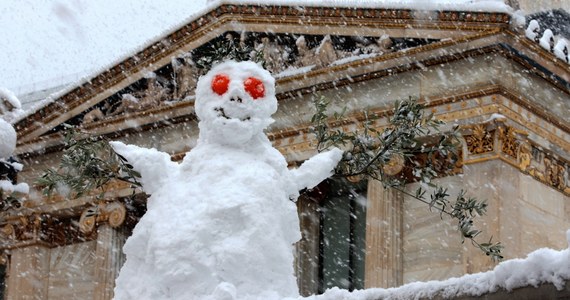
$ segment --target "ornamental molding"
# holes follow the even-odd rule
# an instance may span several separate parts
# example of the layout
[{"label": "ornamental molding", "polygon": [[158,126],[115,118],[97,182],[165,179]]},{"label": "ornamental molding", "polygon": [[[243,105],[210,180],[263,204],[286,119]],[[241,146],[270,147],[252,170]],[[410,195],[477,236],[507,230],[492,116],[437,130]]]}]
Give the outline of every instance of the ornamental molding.
[{"label": "ornamental molding", "polygon": [[[486,31],[482,31],[454,39],[437,41],[429,44],[401,51],[389,52],[375,57],[359,59],[338,65],[315,69],[304,74],[284,77],[277,80],[277,86],[292,86],[292,83],[307,81],[312,82],[309,86],[280,92],[277,96],[281,100],[352,84],[393,75],[399,73],[417,70],[427,67],[465,59],[466,56],[472,57],[496,53],[514,61],[535,73],[548,82],[564,92],[570,94],[570,87],[567,81],[570,77],[564,74],[561,78],[554,76],[543,68],[536,68],[535,62],[529,61],[527,57],[519,55],[516,50],[504,43],[492,44],[478,48],[468,49],[445,55],[439,54],[434,57],[427,57],[416,64],[395,65],[382,70],[370,71],[371,66],[443,48],[455,47],[459,44],[492,37],[496,39],[507,38],[510,43],[519,44],[526,47],[535,46],[519,39],[514,33],[496,28],[491,28]],[[89,105],[84,108],[90,111],[84,111],[84,128],[88,130],[99,131],[115,126],[120,128],[133,121],[148,127],[160,126],[161,121],[165,119],[182,119],[186,120],[194,118],[192,101],[183,101],[161,105],[141,106],[132,111],[127,108],[119,109],[130,105],[122,103],[119,108],[114,108],[107,116],[98,108],[91,110]],[[108,86],[98,88],[80,87],[86,94],[70,96],[71,92],[63,95],[57,101],[40,110],[17,124],[19,134],[23,137],[35,130],[40,128],[40,123],[50,123],[57,117],[70,118],[71,110],[83,103],[91,103],[91,106],[111,97],[119,88],[119,83],[122,79]],[[369,71],[362,74],[353,74],[330,81],[324,77],[340,72],[346,72],[361,68]],[[44,138],[40,136],[27,140],[23,138],[19,140],[19,146],[24,146],[36,143]],[[554,60],[553,64],[559,69],[569,71],[567,65],[560,65],[559,60]],[[551,55],[538,52],[538,56],[542,59],[549,59]],[[133,84],[134,76],[122,78],[131,82],[122,85]],[[146,97],[143,91],[139,91],[139,97]],[[122,128],[121,131],[129,132],[131,128]],[[47,107],[51,107],[56,110],[48,111]],[[143,69],[136,71],[140,74]],[[317,80],[320,76],[324,80]]]},{"label": "ornamental molding", "polygon": [[92,204],[83,210],[80,216],[73,213],[66,215],[59,211],[26,214],[26,211],[21,211],[21,215],[17,217],[13,217],[0,224],[0,249],[10,249],[24,247],[34,245],[41,245],[47,247],[57,247],[73,243],[89,241],[97,238],[97,226],[103,224],[107,224],[113,228],[117,228],[125,224],[130,214],[123,203],[118,201],[112,201],[110,202],[101,202],[97,204]]},{"label": "ornamental molding", "polygon": [[535,142],[528,139],[528,132],[521,130],[509,125],[506,118],[499,118],[492,121],[478,124],[464,126],[461,128],[467,154],[464,160],[464,164],[473,164],[491,160],[499,159],[513,166],[523,173],[527,174],[539,181],[559,191],[570,197],[570,161],[560,157],[552,152],[545,149]]},{"label": "ornamental molding", "polygon": [[[34,138],[29,139],[25,137],[38,130],[42,130],[40,124],[63,122],[80,113],[85,114],[87,128],[101,127],[107,125],[109,121],[116,124],[124,123],[124,116],[115,115],[116,110],[107,115],[98,109],[87,111],[93,106],[113,96],[117,91],[130,85],[143,78],[146,73],[154,70],[142,67],[138,69],[116,74],[108,74],[108,76],[119,76],[109,78],[105,81],[98,76],[88,84],[84,84],[63,95],[56,101],[39,110],[25,119],[19,121],[16,125],[19,136],[19,143],[33,142]],[[277,86],[287,86],[294,82],[306,81],[305,76],[316,80],[318,77],[363,67],[429,51],[495,35],[500,32],[499,29],[493,29],[451,40],[444,40],[402,51],[397,51],[381,55],[374,58],[357,60],[335,66],[320,67],[301,76],[288,76],[277,80]],[[277,96],[280,100],[320,90],[327,89],[354,83],[383,77],[407,71],[419,69],[419,65],[404,65],[362,75],[352,73],[353,79],[336,79],[332,82],[317,83],[313,86],[281,92]],[[139,108],[125,109],[128,119],[140,119],[144,121],[145,116],[153,116],[155,112],[169,111],[174,113],[173,106],[161,103],[159,108],[149,102],[152,105],[140,106]],[[440,54],[435,58],[420,62],[426,66],[430,66],[462,59],[467,55],[481,55],[489,51],[470,51],[460,54],[445,55]],[[183,106],[193,105],[191,101],[181,101]],[[145,97],[144,91],[139,91],[139,97]],[[182,112],[175,112],[172,116],[180,116]],[[155,117],[152,121],[156,122],[163,119]],[[129,100],[125,99],[125,106],[128,107]],[[155,61],[153,65],[160,66]],[[96,87],[91,87],[95,84],[100,84]],[[173,51],[172,56],[177,57]],[[127,78],[126,74],[130,74]]]},{"label": "ornamental molding", "polygon": [[97,225],[103,223],[108,223],[112,228],[116,228],[120,226],[126,221],[127,211],[123,203],[118,202],[104,202],[86,209],[82,213],[79,220],[79,228],[82,233],[87,234],[93,232]]}]

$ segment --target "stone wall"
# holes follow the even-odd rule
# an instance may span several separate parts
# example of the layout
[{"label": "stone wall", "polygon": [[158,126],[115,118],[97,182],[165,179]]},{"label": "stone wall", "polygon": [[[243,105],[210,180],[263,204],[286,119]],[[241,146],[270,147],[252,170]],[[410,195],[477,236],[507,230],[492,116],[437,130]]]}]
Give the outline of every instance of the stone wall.
[{"label": "stone wall", "polygon": [[97,240],[51,248],[40,245],[35,245],[13,249],[11,253],[7,282],[6,299],[11,300],[27,300],[31,299],[46,300],[70,300],[81,299],[110,300],[113,296],[114,281],[120,268],[124,262],[124,256],[121,249],[126,237],[124,229],[116,230],[107,225],[101,225],[97,230]]},{"label": "stone wall", "polygon": [[[448,188],[451,195],[455,195],[462,189],[466,189],[471,195],[481,199],[487,199],[489,205],[487,215],[479,220],[478,226],[484,232],[480,237],[483,242],[492,236],[494,241],[499,241],[505,246],[504,253],[505,259],[522,258],[534,250],[544,247],[556,249],[566,248],[565,240],[560,239],[570,227],[570,198],[546,185],[523,173],[503,161],[493,160],[465,166],[463,174],[438,180],[438,184]],[[456,229],[456,225],[445,216],[441,219],[437,212],[429,210],[427,205],[409,197],[404,197],[403,246],[403,283],[417,281],[440,280],[461,275],[489,270],[496,265],[467,241],[462,245],[460,235]],[[408,188],[413,191],[418,185],[414,184]]]}]

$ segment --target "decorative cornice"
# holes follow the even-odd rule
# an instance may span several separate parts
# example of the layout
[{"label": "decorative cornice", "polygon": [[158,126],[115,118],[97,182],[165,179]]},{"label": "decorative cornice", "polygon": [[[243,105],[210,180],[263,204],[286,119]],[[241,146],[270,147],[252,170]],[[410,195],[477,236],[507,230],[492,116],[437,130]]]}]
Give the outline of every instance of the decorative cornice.
[{"label": "decorative cornice", "polygon": [[[487,114],[498,113],[504,114],[537,134],[549,140],[558,147],[570,153],[570,141],[538,126],[535,122],[531,122],[519,115],[521,107],[553,125],[564,133],[570,135],[570,124],[560,122],[557,117],[538,107],[523,96],[501,85],[480,86],[474,90],[439,98],[421,99],[427,109],[431,109],[435,113],[438,106],[445,106],[454,103],[476,98],[491,96],[495,102],[502,106],[493,106],[486,110],[482,107],[474,110],[464,110],[453,112],[440,111],[439,117],[445,120],[453,120],[469,118],[483,113]],[[286,147],[288,139],[301,136],[305,138],[310,131],[308,125],[303,125],[292,128],[282,128],[277,131],[267,133],[269,138],[277,147]],[[109,138],[118,138],[122,136],[150,129],[164,127],[168,124],[147,124],[140,128],[120,131],[105,135]],[[366,119],[365,113],[355,112],[346,119],[332,125],[337,126],[354,126]],[[32,157],[61,150],[61,145],[44,148],[38,154],[28,153],[25,157]],[[391,108],[380,108],[370,112],[376,117],[385,117],[391,115]],[[195,120],[195,116],[183,116],[169,120],[168,125]],[[501,97],[519,106],[517,111],[510,110],[508,102],[504,102]],[[178,153],[175,157],[183,157],[185,153]],[[48,136],[30,142],[39,142]],[[60,138],[59,134],[55,134],[53,138]]]},{"label": "decorative cornice", "polygon": [[[468,50],[463,52],[431,58],[413,63],[406,64],[395,67],[353,76],[349,78],[340,78],[332,82],[324,82],[311,86],[289,91],[278,95],[278,99],[296,98],[300,95],[312,94],[318,91],[326,90],[356,83],[385,77],[400,73],[412,71],[444,63],[448,63],[464,59],[467,57],[474,57],[496,53],[513,60],[518,63],[567,94],[570,95],[570,89],[567,82],[562,82],[557,78],[540,70],[529,64],[527,59],[524,59],[516,55],[510,50],[499,44],[495,44],[476,49]],[[393,58],[411,55],[431,49],[439,48],[444,45],[457,43],[456,40],[439,42],[411,49],[405,52],[396,52],[387,54],[376,58],[359,60],[349,64],[345,64],[331,68],[317,70],[301,75],[289,77],[277,82],[284,83],[288,81],[303,80],[304,78],[361,66],[365,64],[380,62]],[[486,33],[469,38],[479,38],[487,36],[493,33]]]},{"label": "decorative cornice", "polygon": [[[421,66],[418,64],[408,64],[388,69],[381,70],[351,77],[351,78],[341,78],[332,82],[325,82],[317,84],[313,86],[286,92],[277,95],[279,99],[283,99],[295,97],[299,95],[310,93],[320,90],[324,90],[364,81],[375,79],[392,75],[398,73],[416,70],[425,67],[453,61],[463,59],[467,56],[475,56],[493,53],[498,53],[521,64],[552,84],[563,91],[570,94],[570,90],[566,88],[566,83],[529,65],[527,59],[522,58],[503,46],[498,44],[482,48],[421,61]],[[384,55],[371,59],[365,59],[342,65],[316,70],[304,75],[305,76],[316,76],[336,71],[337,72],[352,68],[360,67],[368,64],[380,62],[409,55],[452,45],[458,42],[457,40],[439,42],[411,49],[405,52],[397,52]],[[167,114],[175,108],[192,106],[192,102],[182,102],[169,106],[165,106],[144,111],[130,114],[130,117],[138,117],[151,116],[155,113]],[[95,128],[100,125],[119,124],[125,119],[125,115],[102,122],[95,122],[87,126],[90,128]],[[498,33],[495,31],[491,31],[459,39],[465,41],[486,37]],[[291,81],[304,79],[297,76],[293,76],[277,80],[279,84],[284,84]],[[22,143],[21,145],[29,144],[37,142],[38,138]],[[560,124],[555,118],[550,118],[554,122]],[[536,111],[543,111],[539,109],[533,109]],[[23,135],[27,130],[23,130]]]},{"label": "decorative cornice", "polygon": [[52,212],[45,212],[40,214],[34,213],[27,215],[23,214],[0,225],[0,249],[8,249],[34,245],[40,245],[48,247],[55,247],[77,242],[92,240],[96,238],[97,233],[96,226],[105,223],[109,224],[111,227],[116,228],[124,224],[127,217],[127,209],[123,203],[116,201],[110,202],[101,202],[95,205],[91,205],[82,212],[77,222],[75,215],[64,217],[57,216]]},{"label": "decorative cornice", "polygon": [[531,176],[535,179],[559,191],[570,197],[570,183],[568,177],[570,173],[570,161],[564,159],[541,147],[541,146],[527,138],[528,134],[527,132],[520,130],[506,124],[507,119],[496,119],[489,122],[465,126],[462,127],[465,143],[468,153],[464,163],[469,164],[479,163],[485,161],[499,159],[513,166],[522,172]]},{"label": "decorative cornice", "polygon": [[322,7],[308,7],[264,5],[260,6],[224,4],[183,26],[160,40],[75,88],[16,124],[20,138],[38,129],[39,123],[46,123],[52,121],[61,115],[61,111],[70,111],[126,79],[166,57],[172,55],[181,49],[184,45],[205,35],[215,26],[225,22],[229,19],[241,22],[250,18],[263,17],[264,22],[274,22],[283,18],[266,18],[273,15],[285,17],[293,17],[298,24],[299,18],[318,24],[332,19],[337,24],[345,24],[353,19],[358,26],[377,26],[379,20],[383,22],[387,21],[403,28],[408,28],[412,26],[425,26],[425,22],[433,23],[433,28],[441,28],[447,24],[452,30],[460,30],[464,27],[484,31],[494,27],[507,28],[511,17],[504,13],[443,11],[437,12],[437,20],[433,20],[431,15],[403,9],[338,8]]},{"label": "decorative cornice", "polygon": [[92,240],[95,236],[79,234],[78,230],[74,224],[70,219],[61,220],[46,213],[39,214],[23,215],[0,226],[0,249],[8,249],[24,247],[34,245],[41,245],[47,247],[54,247],[80,241]]}]

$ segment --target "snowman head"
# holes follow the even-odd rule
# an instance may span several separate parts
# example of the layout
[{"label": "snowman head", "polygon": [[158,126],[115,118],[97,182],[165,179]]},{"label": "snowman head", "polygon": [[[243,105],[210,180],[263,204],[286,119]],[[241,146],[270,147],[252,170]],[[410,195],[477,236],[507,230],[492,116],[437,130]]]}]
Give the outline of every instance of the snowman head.
[{"label": "snowman head", "polygon": [[273,122],[271,115],[277,111],[277,101],[275,95],[275,81],[269,72],[252,62],[243,62],[227,61],[216,66],[198,80],[196,92],[195,111],[200,122],[200,137],[206,141],[227,144],[238,144],[247,143],[255,135],[263,132],[266,127]]}]

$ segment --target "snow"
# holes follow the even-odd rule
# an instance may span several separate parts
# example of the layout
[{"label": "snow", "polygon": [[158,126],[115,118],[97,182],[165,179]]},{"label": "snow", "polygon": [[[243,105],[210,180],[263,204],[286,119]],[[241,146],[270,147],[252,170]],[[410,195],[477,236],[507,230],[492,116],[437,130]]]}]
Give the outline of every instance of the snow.
[{"label": "snow", "polygon": [[[541,284],[549,283],[554,285],[559,290],[564,289],[565,282],[570,279],[570,249],[558,250],[543,248],[530,253],[525,259],[513,259],[502,262],[491,271],[467,275],[457,278],[451,278],[443,281],[413,282],[400,287],[387,289],[375,288],[350,292],[336,288],[328,290],[322,295],[308,297],[304,299],[319,300],[334,300],[338,299],[351,300],[378,299],[406,299],[433,298],[437,296],[444,298],[451,298],[465,296],[477,296],[495,292],[501,289],[508,291],[518,288],[529,286],[537,287]],[[570,229],[565,234],[570,247]]]},{"label": "snow", "polygon": [[[127,258],[116,282],[115,299],[281,299],[287,297],[299,297],[294,270],[293,244],[301,238],[296,206],[291,200],[296,200],[299,190],[316,185],[330,175],[343,154],[337,149],[316,155],[296,170],[289,170],[284,157],[273,147],[263,131],[273,121],[271,116],[277,109],[274,78],[255,63],[229,61],[216,66],[199,80],[196,92],[196,113],[199,119],[200,134],[196,147],[191,150],[180,164],[171,162],[168,154],[152,149],[146,149],[117,142],[111,143],[116,151],[126,157],[136,170],[141,172],[143,189],[151,195],[147,204],[147,210],[123,248]],[[262,84],[263,96],[254,99],[244,86],[244,81],[252,77],[257,78]],[[217,74],[230,79],[226,89],[213,90],[212,83]]]},{"label": "snow", "polygon": [[343,58],[337,60],[331,63],[331,65],[340,65],[354,61],[364,59],[372,58],[380,55],[380,53],[367,53],[363,54],[351,56],[350,56]]},{"label": "snow", "polygon": [[[6,88],[0,87],[0,118],[10,123],[14,118],[23,113],[21,102],[13,92]],[[10,106],[6,106],[2,101],[7,101]]]},{"label": "snow", "polygon": [[213,1],[210,3],[227,4],[246,4],[269,5],[277,4],[277,5],[300,6],[348,7],[352,8],[356,6],[362,8],[387,8],[425,10],[461,10],[476,11],[495,12],[514,13],[513,9],[501,0],[432,0],[428,1],[424,0],[362,0],[358,1],[352,0],[324,0],[320,1],[308,0],[265,0],[261,1],[241,0],[221,0],[219,1]]},{"label": "snow", "polygon": [[6,88],[2,87],[0,87],[0,99],[4,99],[8,101],[14,108],[19,109],[21,108],[21,104],[15,94]]},{"label": "snow", "polygon": [[[32,64],[32,69],[41,68],[40,72],[34,72],[34,79],[21,79],[22,83],[40,78],[50,81],[64,73],[71,68],[83,65],[83,69],[73,72],[80,74],[64,88],[37,102],[28,109],[12,116],[11,122],[16,123],[94,78],[98,75],[155,43],[181,27],[205,14],[218,5],[213,3],[205,4],[203,0],[188,3],[188,1],[168,1],[168,4],[156,4],[154,0],[144,4],[140,1],[124,2],[109,1],[108,5],[94,4],[83,3],[78,6],[87,5],[87,7],[71,7],[74,5],[54,5],[54,7],[33,7],[39,10],[79,10],[77,14],[86,18],[72,20],[75,24],[67,24],[70,18],[54,18],[68,26],[74,28],[82,33],[71,37],[64,35],[63,39],[69,43],[59,42],[62,37],[53,40],[42,37],[41,47],[32,53],[30,60],[41,59],[36,56],[41,52],[42,48],[47,47],[49,52],[59,49],[60,45],[66,45],[66,49],[59,51],[68,55],[60,58],[59,53],[51,53],[45,57],[41,58],[45,65],[44,69],[36,63]],[[30,71],[29,61],[25,60],[15,64],[6,62],[1,65],[16,66],[11,74],[0,74],[0,82],[10,82],[9,78],[22,70],[27,70],[21,77],[25,77]],[[110,27],[102,31],[100,19],[118,20],[116,23],[105,22]],[[123,12],[115,18],[108,18],[115,11]],[[30,51],[22,50],[11,55],[17,56]],[[134,14],[131,11],[141,11],[142,7],[146,13]],[[77,47],[72,54],[68,49],[73,49],[72,45]],[[101,43],[96,46],[85,46],[92,43]],[[90,35],[87,42],[82,34]],[[75,63],[68,63],[73,58],[77,59]],[[60,70],[60,74],[53,74],[54,70]],[[43,32],[44,28],[38,28],[37,32]],[[95,53],[86,51],[94,48]],[[123,24],[135,24],[129,25],[125,29]],[[34,45],[29,48],[38,48],[38,45]],[[45,20],[37,24],[45,24]],[[40,19],[45,18],[46,12]],[[16,21],[26,18],[17,18]],[[7,24],[4,28],[11,27]],[[55,34],[51,32],[47,36]],[[153,18],[147,16],[152,14]],[[52,64],[57,61],[57,65]]]},{"label": "snow", "polygon": [[128,94],[123,94],[121,95],[122,99],[133,103],[138,103],[139,101],[136,97],[131,94],[130,94],[126,93]]},{"label": "snow", "polygon": [[13,153],[15,149],[16,145],[17,135],[15,130],[12,125],[0,118],[0,159],[2,158],[6,159],[10,157]]},{"label": "snow", "polygon": [[29,192],[29,188],[28,184],[24,183],[13,184],[9,181],[5,180],[0,180],[0,190],[4,192],[12,193],[16,192],[17,193],[28,194]]},{"label": "snow", "polygon": [[526,37],[534,41],[535,40],[536,40],[539,33],[540,28],[539,23],[535,20],[531,20],[525,32]]},{"label": "snow", "polygon": [[294,67],[290,67],[276,75],[275,74],[275,78],[281,78],[302,74],[304,74],[312,70],[315,66],[316,65],[308,65],[310,66],[298,67],[299,68]]},{"label": "snow", "polygon": [[147,72],[144,76],[145,79],[153,79],[157,77],[156,73],[152,72]]},{"label": "snow", "polygon": [[[0,163],[11,165],[16,171],[22,171],[23,165],[19,163],[7,160],[12,156],[16,146],[17,134],[12,125],[0,118]],[[29,186],[25,183],[13,184],[9,181],[5,180],[0,180],[0,191],[11,193],[15,192],[20,193],[27,194],[29,191]]]},{"label": "snow", "polygon": [[494,113],[484,122],[489,122],[497,119],[500,120],[505,120],[507,119],[504,115],[496,113]]},{"label": "snow", "polygon": [[554,48],[554,54],[560,59],[566,62],[569,62],[569,58],[568,53],[569,55],[569,47],[568,42],[565,38],[560,38],[556,44]]},{"label": "snow", "polygon": [[551,51],[551,42],[553,41],[554,35],[553,37],[553,33],[550,29],[546,29],[543,34],[539,41],[540,46],[549,51]]},{"label": "snow", "polygon": [[24,1],[0,1],[0,10],[2,14],[0,21],[0,32],[3,42],[0,46],[0,66],[0,85],[8,87],[18,95],[37,89],[36,83],[42,83],[44,88],[67,83],[73,82],[116,59],[119,54],[128,52],[160,34],[165,29],[178,24],[205,6],[206,0],[173,0],[160,3],[153,0],[126,0],[122,1],[104,0],[94,2],[85,0],[65,1],[37,1],[31,5]]}]

